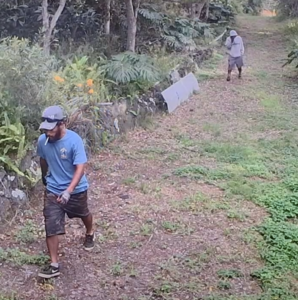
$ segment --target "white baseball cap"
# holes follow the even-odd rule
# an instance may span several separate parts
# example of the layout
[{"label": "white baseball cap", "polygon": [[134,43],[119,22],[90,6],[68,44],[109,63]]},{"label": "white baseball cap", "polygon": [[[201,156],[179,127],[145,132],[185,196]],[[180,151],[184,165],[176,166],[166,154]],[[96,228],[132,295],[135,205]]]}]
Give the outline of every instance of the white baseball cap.
[{"label": "white baseball cap", "polygon": [[235,30],[231,30],[230,33],[231,38],[233,36],[237,36],[238,35],[236,31]]}]

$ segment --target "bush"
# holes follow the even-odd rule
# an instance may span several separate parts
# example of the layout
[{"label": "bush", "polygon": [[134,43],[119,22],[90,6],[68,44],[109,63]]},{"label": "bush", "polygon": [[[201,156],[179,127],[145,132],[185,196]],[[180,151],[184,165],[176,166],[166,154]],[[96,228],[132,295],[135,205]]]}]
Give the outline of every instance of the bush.
[{"label": "bush", "polygon": [[36,45],[30,46],[28,40],[18,40],[17,38],[5,39],[0,43],[0,117],[6,116],[12,123],[20,121],[27,129],[32,128],[36,129],[40,120],[41,108],[56,100],[47,98],[47,90],[50,90],[50,83],[49,79],[53,71],[57,68],[58,62],[54,57],[45,57],[40,47]]},{"label": "bush", "polygon": [[291,38],[293,38],[298,37],[298,20],[292,19],[294,20],[290,20],[285,27],[284,32],[285,30],[285,34],[289,36]]},{"label": "bush", "polygon": [[41,48],[36,45],[30,45],[28,40],[18,40],[17,38],[7,39],[1,40],[0,47],[0,148],[0,165],[4,165],[6,168],[26,177],[31,181],[30,174],[23,174],[19,169],[21,161],[24,157],[32,142],[38,135],[37,129],[40,122],[41,111],[47,105],[55,101],[55,99],[47,96],[47,91],[51,91],[51,73],[57,68],[58,62],[54,57],[45,57]]},{"label": "bush", "polygon": [[277,0],[277,6],[278,14],[282,17],[286,18],[287,17],[298,17],[298,4],[297,0]]},{"label": "bush", "polygon": [[[298,21],[296,20],[293,20],[289,21],[285,28],[285,33],[291,41],[291,47],[293,50],[289,53],[285,63],[283,66],[283,67],[292,63],[293,62],[298,60]],[[298,67],[298,64],[295,66]]]}]

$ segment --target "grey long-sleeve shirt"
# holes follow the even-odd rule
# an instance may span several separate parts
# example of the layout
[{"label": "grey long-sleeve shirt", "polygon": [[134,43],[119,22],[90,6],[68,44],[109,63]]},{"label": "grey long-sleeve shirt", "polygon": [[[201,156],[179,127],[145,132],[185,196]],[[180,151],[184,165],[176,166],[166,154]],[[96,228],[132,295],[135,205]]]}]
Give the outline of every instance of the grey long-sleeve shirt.
[{"label": "grey long-sleeve shirt", "polygon": [[233,44],[230,37],[227,38],[226,41],[225,45],[229,51],[230,56],[235,57],[239,57],[244,55],[244,47],[242,38],[240,36],[236,36],[233,42]]}]

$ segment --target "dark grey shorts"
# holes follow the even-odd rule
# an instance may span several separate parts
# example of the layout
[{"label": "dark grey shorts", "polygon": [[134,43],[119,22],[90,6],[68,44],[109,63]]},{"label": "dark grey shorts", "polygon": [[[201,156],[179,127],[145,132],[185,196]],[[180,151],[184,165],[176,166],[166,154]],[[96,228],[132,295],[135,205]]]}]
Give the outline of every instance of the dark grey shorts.
[{"label": "dark grey shorts", "polygon": [[236,68],[240,68],[243,67],[244,63],[243,62],[243,58],[242,56],[238,57],[235,57],[229,56],[228,62],[229,64],[229,69],[231,70],[235,68],[236,65],[238,67]]},{"label": "dark grey shorts", "polygon": [[90,213],[88,207],[87,201],[88,197],[86,191],[76,194],[71,195],[70,199],[66,205],[57,202],[57,198],[58,196],[46,190],[44,197],[44,207],[43,212],[45,220],[46,237],[63,234],[65,233],[65,213],[70,218],[80,218],[87,217]]}]

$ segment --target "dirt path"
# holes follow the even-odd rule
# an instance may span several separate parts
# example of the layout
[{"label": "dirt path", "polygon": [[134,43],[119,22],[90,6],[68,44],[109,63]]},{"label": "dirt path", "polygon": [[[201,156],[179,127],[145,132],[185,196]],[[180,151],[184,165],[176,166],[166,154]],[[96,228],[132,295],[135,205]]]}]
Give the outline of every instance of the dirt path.
[{"label": "dirt path", "polygon": [[[287,128],[288,116],[276,118],[276,110],[287,98],[280,66],[286,50],[277,26],[271,18],[239,18],[239,32],[244,38],[246,49],[245,61],[246,65],[242,80],[238,80],[235,73],[230,84],[225,81],[226,57],[222,58],[216,68],[209,61],[209,80],[201,83],[201,92],[171,115],[151,121],[146,121],[147,130],[140,129],[128,134],[112,144],[92,161],[89,166],[90,194],[90,207],[94,215],[97,231],[97,245],[94,252],[86,253],[82,250],[81,241],[83,229],[80,223],[72,220],[67,224],[67,234],[61,241],[62,277],[46,283],[37,282],[36,275],[38,268],[21,250],[31,255],[45,250],[41,207],[32,208],[16,219],[23,225],[0,237],[0,245],[5,249],[0,255],[5,261],[1,266],[1,289],[5,294],[15,290],[19,299],[85,299],[126,300],[181,299],[222,299],[231,295],[238,299],[247,299],[245,295],[255,296],[263,293],[259,284],[250,274],[264,265],[254,242],[257,236],[249,230],[254,226],[261,224],[267,215],[265,209],[255,205],[246,195],[246,190],[237,191],[244,187],[244,178],[263,180],[274,177],[274,173],[265,165],[260,164],[256,143],[279,137]],[[41,256],[33,258],[35,263],[43,260]],[[16,250],[6,253],[8,247]]]}]

